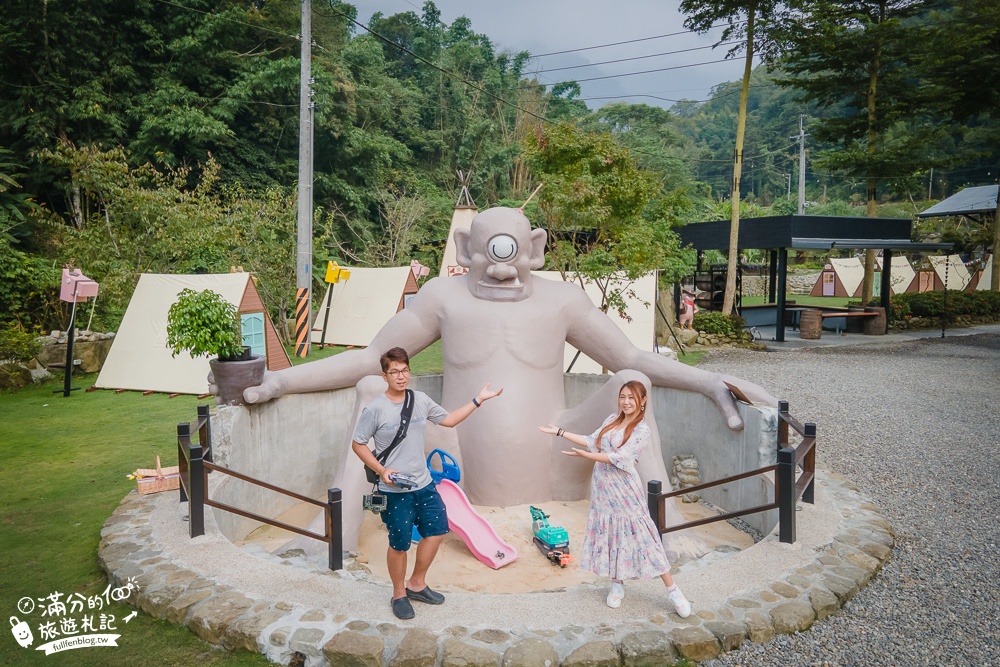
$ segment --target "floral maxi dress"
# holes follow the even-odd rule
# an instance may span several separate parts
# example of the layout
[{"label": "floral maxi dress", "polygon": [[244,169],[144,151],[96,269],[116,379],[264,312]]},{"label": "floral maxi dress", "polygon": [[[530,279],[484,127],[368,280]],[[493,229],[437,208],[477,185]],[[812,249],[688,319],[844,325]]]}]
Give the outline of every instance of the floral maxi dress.
[{"label": "floral maxi dress", "polygon": [[[611,463],[595,462],[590,489],[590,508],[579,566],[600,576],[608,576],[615,579],[649,579],[668,572],[670,568],[659,534],[649,514],[636,463],[642,451],[649,444],[651,431],[648,425],[643,421],[636,425],[627,443],[621,444],[625,429],[617,429],[605,434],[598,444],[597,439],[600,428],[587,438],[588,450],[609,455]],[[605,420],[601,428],[613,421],[617,414]]]}]

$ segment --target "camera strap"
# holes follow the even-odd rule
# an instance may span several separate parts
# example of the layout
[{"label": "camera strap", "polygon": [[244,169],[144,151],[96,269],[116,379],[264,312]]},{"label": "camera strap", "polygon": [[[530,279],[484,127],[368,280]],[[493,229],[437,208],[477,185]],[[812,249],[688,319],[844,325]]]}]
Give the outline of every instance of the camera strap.
[{"label": "camera strap", "polygon": [[388,447],[376,456],[376,460],[383,466],[391,453],[402,441],[406,437],[414,406],[415,401],[414,392],[406,388],[403,406],[401,411],[399,428],[393,440]]}]

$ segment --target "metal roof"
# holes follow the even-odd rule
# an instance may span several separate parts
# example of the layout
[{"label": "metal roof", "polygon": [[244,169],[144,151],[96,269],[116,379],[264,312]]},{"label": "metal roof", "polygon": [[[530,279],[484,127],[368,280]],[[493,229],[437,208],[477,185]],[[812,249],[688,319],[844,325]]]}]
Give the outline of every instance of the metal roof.
[{"label": "metal roof", "polygon": [[966,188],[951,196],[918,214],[919,218],[982,214],[996,212],[997,206],[998,185],[990,185]]},{"label": "metal roof", "polygon": [[[951,244],[914,243],[911,239],[912,220],[897,218],[874,218],[842,216],[788,215],[741,219],[739,233],[739,248],[744,249],[760,249],[797,248],[804,249],[865,248],[913,251],[952,248]],[[730,220],[689,224],[678,230],[682,245],[691,245],[698,250],[727,250],[729,245]]]}]

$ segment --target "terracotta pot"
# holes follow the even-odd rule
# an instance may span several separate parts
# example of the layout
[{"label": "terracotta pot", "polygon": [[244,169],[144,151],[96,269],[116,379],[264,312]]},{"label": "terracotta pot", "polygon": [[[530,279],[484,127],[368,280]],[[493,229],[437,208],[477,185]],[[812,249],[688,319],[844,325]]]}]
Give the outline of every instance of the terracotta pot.
[{"label": "terracotta pot", "polygon": [[236,361],[221,361],[215,358],[209,360],[210,365],[217,391],[216,402],[220,405],[245,405],[243,390],[249,387],[261,384],[264,375],[266,360],[264,356],[255,356],[248,360]]}]

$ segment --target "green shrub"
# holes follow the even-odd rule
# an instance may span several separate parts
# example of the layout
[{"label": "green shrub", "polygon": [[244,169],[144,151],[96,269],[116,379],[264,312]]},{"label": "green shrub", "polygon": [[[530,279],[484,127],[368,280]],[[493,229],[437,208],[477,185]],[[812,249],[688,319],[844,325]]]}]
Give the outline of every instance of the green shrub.
[{"label": "green shrub", "polygon": [[0,385],[15,391],[26,384],[25,372],[20,366],[29,361],[37,355],[41,346],[35,333],[25,332],[21,326],[15,323],[9,323],[6,327],[0,330]]},{"label": "green shrub", "polygon": [[989,291],[981,291],[967,292],[948,290],[947,294],[943,291],[905,293],[893,295],[890,299],[890,315],[894,320],[908,317],[944,318],[949,322],[958,317],[972,316],[1000,318],[1000,293]]},{"label": "green shrub", "polygon": [[721,313],[713,312],[705,312],[703,311],[695,314],[693,324],[695,329],[704,333],[727,335],[741,332],[745,325],[745,320],[741,317],[737,315],[725,315]]},{"label": "green shrub", "polygon": [[177,301],[169,308],[167,322],[167,345],[171,348],[173,357],[185,350],[193,357],[215,355],[222,359],[238,358],[242,353],[243,349],[239,315],[236,307],[217,293],[210,290],[198,292],[186,288],[179,293]]}]

